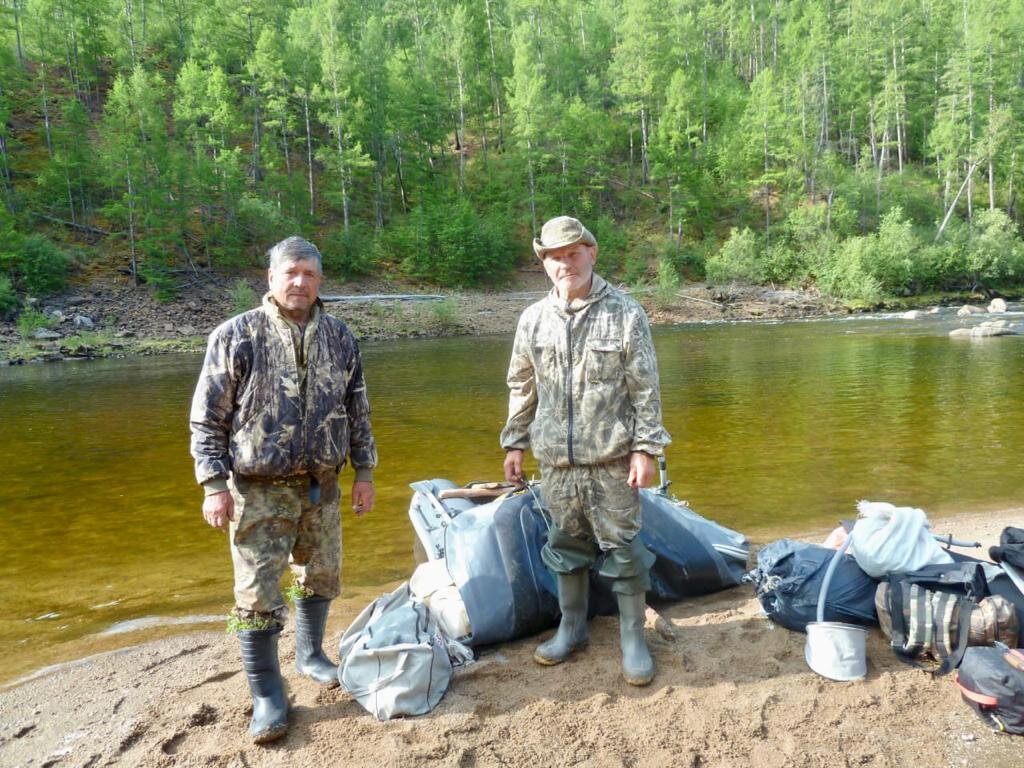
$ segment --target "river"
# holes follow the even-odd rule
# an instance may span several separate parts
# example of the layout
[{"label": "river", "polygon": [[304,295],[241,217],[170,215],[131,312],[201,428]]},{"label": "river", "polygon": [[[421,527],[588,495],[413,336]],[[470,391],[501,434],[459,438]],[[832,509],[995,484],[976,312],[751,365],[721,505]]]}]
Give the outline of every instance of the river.
[{"label": "river", "polygon": [[[761,541],[789,532],[820,528],[855,514],[855,501],[864,498],[922,507],[930,513],[1008,507],[1024,501],[1020,456],[1024,455],[1024,338],[950,339],[946,333],[960,322],[948,310],[915,321],[882,315],[794,322],[693,325],[656,328],[666,425],[675,439],[667,452],[673,492],[701,513]],[[51,664],[197,627],[216,627],[232,604],[226,538],[203,524],[188,449],[187,414],[200,356],[174,356],[0,368],[0,542],[0,594],[5,595],[7,621],[0,624],[0,683]],[[413,535],[406,517],[412,480],[444,476],[461,483],[500,477],[503,454],[496,441],[505,413],[504,375],[512,340],[503,336],[369,343],[363,351],[381,462],[376,510],[361,520],[343,506],[345,548],[343,578],[346,590],[367,595],[411,573]]]}]

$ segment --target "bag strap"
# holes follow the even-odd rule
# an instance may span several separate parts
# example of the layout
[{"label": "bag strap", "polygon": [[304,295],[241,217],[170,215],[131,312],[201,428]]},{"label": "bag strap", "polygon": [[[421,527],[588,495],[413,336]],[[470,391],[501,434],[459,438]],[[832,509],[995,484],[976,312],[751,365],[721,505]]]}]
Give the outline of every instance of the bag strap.
[{"label": "bag strap", "polygon": [[[913,661],[913,657],[924,649],[928,625],[927,602],[927,592],[918,585],[896,581],[889,584],[888,597],[891,622],[891,646],[896,654],[909,663],[919,666]],[[910,616],[909,626],[905,609]]]},{"label": "bag strap", "polygon": [[958,672],[954,677],[954,683],[964,697],[983,707],[996,707],[1000,701],[995,697],[986,695],[972,690],[963,685],[960,681]]},{"label": "bag strap", "polygon": [[958,614],[958,634],[956,648],[942,662],[939,668],[933,672],[933,676],[942,676],[958,666],[962,660],[968,646],[970,630],[970,619],[976,604],[970,597],[962,597],[957,600],[956,607]]}]

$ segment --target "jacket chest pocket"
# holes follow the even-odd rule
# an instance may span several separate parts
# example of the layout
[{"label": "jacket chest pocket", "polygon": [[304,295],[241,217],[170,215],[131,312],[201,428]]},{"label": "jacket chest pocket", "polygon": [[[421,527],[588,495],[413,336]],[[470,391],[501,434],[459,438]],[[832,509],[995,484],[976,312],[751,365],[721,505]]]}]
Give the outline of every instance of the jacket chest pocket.
[{"label": "jacket chest pocket", "polygon": [[588,340],[586,344],[586,376],[589,381],[598,382],[612,382],[622,380],[624,373],[622,344],[620,340],[607,338]]}]

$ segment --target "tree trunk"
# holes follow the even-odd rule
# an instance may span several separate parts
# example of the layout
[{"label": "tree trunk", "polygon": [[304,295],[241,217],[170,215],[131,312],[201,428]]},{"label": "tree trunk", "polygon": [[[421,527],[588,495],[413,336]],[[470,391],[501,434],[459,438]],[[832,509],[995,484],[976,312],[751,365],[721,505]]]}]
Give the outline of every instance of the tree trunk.
[{"label": "tree trunk", "polygon": [[134,200],[134,192],[129,158],[126,151],[125,159],[128,196],[129,218],[130,258],[131,273],[134,286],[138,287],[139,281],[135,243]]},{"label": "tree trunk", "polygon": [[968,185],[979,163],[975,162],[969,168],[967,174],[956,195],[947,210],[943,220],[937,232],[935,240],[937,242],[940,238],[948,222],[951,217],[957,203],[964,190]]},{"label": "tree trunk", "polygon": [[133,0],[124,0],[124,4],[126,24],[126,31],[128,36],[130,59],[133,70],[136,63],[136,45],[133,15]]},{"label": "tree trunk", "polygon": [[1015,219],[1013,215],[1014,193],[1014,180],[1016,156],[1016,152],[1011,153],[1011,162],[1008,183],[1006,209],[1007,215]]},{"label": "tree trunk", "polygon": [[14,27],[17,59],[23,69],[25,65],[24,51],[21,36],[21,4],[22,0],[13,0],[12,6],[13,6]]},{"label": "tree trunk", "polygon": [[409,210],[408,200],[404,184],[402,156],[401,149],[401,134],[395,136],[394,154],[396,162],[396,176],[399,188],[404,213],[408,214]]},{"label": "tree trunk", "polygon": [[528,181],[529,200],[531,213],[531,232],[537,233],[537,221],[533,167],[532,158],[532,144],[528,138],[526,143],[527,149],[527,159]]},{"label": "tree trunk", "polygon": [[459,125],[458,134],[456,138],[457,147],[459,154],[459,163],[458,167],[459,175],[459,190],[464,196],[465,192],[465,168],[466,158],[465,135],[465,111],[464,78],[463,70],[461,61],[457,61],[456,65],[459,106]]},{"label": "tree trunk", "polygon": [[46,67],[44,62],[40,62],[40,73],[42,105],[44,120],[44,130],[49,159],[53,161],[53,154],[51,134],[51,127],[49,115],[48,98],[46,83]]},{"label": "tree trunk", "polygon": [[307,163],[308,179],[309,201],[309,214],[312,218],[315,214],[315,196],[313,170],[312,147],[312,143],[309,112],[309,95],[307,89],[303,95],[303,99],[305,123],[307,146]]},{"label": "tree trunk", "polygon": [[648,153],[647,128],[647,117],[646,106],[642,104],[640,109],[641,129],[641,186],[645,186],[648,182],[650,173]]},{"label": "tree trunk", "polygon": [[498,81],[495,48],[494,44],[491,8],[490,0],[485,0],[486,17],[491,63],[490,80],[495,113],[498,121],[498,144],[499,150],[503,143],[503,120],[500,94],[501,90]]},{"label": "tree trunk", "polygon": [[[995,187],[994,174],[993,151],[994,147],[990,145],[988,148],[988,181],[989,203],[989,211],[995,211]],[[989,97],[989,114],[990,138],[992,134],[991,128],[994,111],[994,97],[990,84]],[[991,137],[990,141],[994,141]]]}]

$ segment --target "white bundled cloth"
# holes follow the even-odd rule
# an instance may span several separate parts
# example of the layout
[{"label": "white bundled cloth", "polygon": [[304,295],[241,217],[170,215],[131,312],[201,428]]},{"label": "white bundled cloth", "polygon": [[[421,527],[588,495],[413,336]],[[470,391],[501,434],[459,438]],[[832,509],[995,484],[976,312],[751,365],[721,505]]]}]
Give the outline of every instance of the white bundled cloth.
[{"label": "white bundled cloth", "polygon": [[930,532],[930,525],[924,511],[917,508],[899,507],[883,502],[859,501],[858,506],[858,518],[850,535],[853,540],[849,550],[862,570],[877,580],[892,572],[912,572],[930,564],[946,564],[954,562],[949,553],[942,549]]},{"label": "white bundled cloth", "polygon": [[449,573],[445,560],[434,560],[417,566],[410,580],[410,590],[415,597],[426,604],[443,634],[451,640],[464,640],[472,634],[472,627],[461,595]]}]

